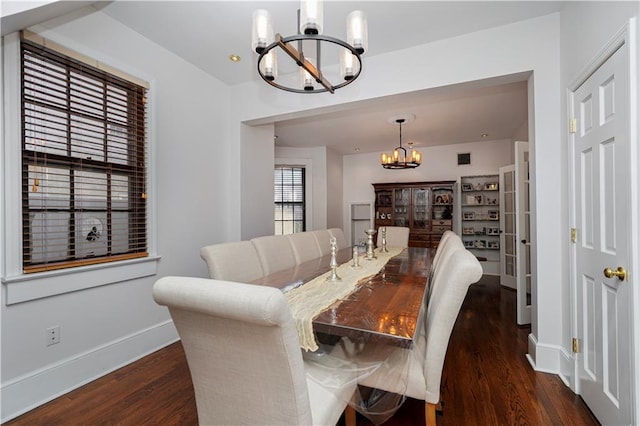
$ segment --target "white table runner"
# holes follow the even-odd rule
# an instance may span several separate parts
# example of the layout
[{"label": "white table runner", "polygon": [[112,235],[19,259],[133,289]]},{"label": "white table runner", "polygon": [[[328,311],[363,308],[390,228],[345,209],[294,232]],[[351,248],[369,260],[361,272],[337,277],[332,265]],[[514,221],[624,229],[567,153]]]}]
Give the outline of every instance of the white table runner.
[{"label": "white table runner", "polygon": [[315,351],[319,348],[314,335],[312,322],[314,318],[334,302],[343,298],[355,291],[357,283],[361,280],[376,274],[384,267],[388,260],[402,252],[403,248],[397,247],[388,247],[388,253],[376,252],[377,259],[366,260],[364,255],[359,258],[360,268],[356,269],[351,267],[352,259],[336,268],[337,275],[343,279],[337,282],[329,282],[325,280],[331,275],[331,270],[308,282],[285,293],[298,332],[301,348],[308,351]]}]

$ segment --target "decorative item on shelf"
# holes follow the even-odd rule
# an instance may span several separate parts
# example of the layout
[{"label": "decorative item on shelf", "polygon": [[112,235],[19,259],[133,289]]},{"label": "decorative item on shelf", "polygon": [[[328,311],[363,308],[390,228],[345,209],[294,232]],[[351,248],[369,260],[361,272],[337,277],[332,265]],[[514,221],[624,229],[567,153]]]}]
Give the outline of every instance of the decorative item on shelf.
[{"label": "decorative item on shelf", "polygon": [[465,240],[464,243],[464,247],[467,248],[474,248],[474,241],[472,240]]},{"label": "decorative item on shelf", "polygon": [[488,219],[491,220],[498,220],[499,218],[499,211],[497,210],[488,210],[487,215],[488,213]]},{"label": "decorative item on shelf", "polygon": [[[259,56],[257,62],[258,73],[264,81],[275,87],[286,91],[298,93],[319,93],[328,91],[332,93],[356,80],[361,73],[362,67],[361,55],[367,50],[368,39],[367,20],[364,12],[357,10],[350,13],[347,17],[347,41],[332,37],[323,34],[323,0],[302,0],[298,11],[297,34],[285,37],[278,33],[274,38],[271,14],[262,8],[253,12],[252,48]],[[330,65],[335,62],[329,57],[323,58],[322,47],[331,53],[339,52],[341,82],[333,85],[326,76],[330,74],[330,69],[322,69],[322,63],[325,58]],[[286,53],[298,67],[300,78],[293,75],[278,77],[277,46]],[[296,85],[301,81],[301,86]],[[334,81],[338,79],[336,74]]]},{"label": "decorative item on shelf", "polygon": [[494,249],[499,249],[499,241],[488,241],[487,244],[487,248]]},{"label": "decorative item on shelf", "polygon": [[374,247],[373,236],[377,231],[374,229],[369,229],[364,232],[367,236],[366,250],[366,254],[365,259],[368,260],[372,260],[378,258],[375,256]]},{"label": "decorative item on shelf", "polygon": [[490,228],[486,228],[486,235],[500,235],[500,229],[496,227],[488,227]]},{"label": "decorative item on shelf", "polygon": [[382,227],[381,229],[380,227],[381,237],[381,247],[380,252],[383,253],[388,253],[386,237],[386,227]]},{"label": "decorative item on shelf", "polygon": [[473,220],[476,218],[475,213],[475,212],[466,211],[462,213],[463,217],[463,220]]},{"label": "decorative item on shelf", "polygon": [[486,202],[487,205],[497,205],[497,198],[493,198],[487,197]]},{"label": "decorative item on shelf", "polygon": [[461,190],[464,192],[473,191],[473,185],[469,183],[462,183],[461,186]]},{"label": "decorative item on shelf", "polygon": [[[408,121],[412,121],[415,117],[413,114],[389,118],[389,122],[394,121],[399,124],[399,146],[394,149],[391,154],[383,153],[380,156],[380,161],[383,168],[388,169],[409,169],[419,167],[422,161],[422,154],[418,151],[412,148],[410,155],[402,145],[402,124]],[[412,144],[409,143],[411,149]]]},{"label": "decorative item on shelf", "polygon": [[442,219],[452,219],[451,205],[446,205],[442,213]]},{"label": "decorative item on shelf", "polygon": [[498,189],[498,183],[494,182],[484,183],[484,190],[493,191],[499,190]]},{"label": "decorative item on shelf", "polygon": [[450,199],[449,194],[436,194],[438,195],[434,195],[434,204],[437,205],[445,205],[450,204]]},{"label": "decorative item on shelf", "polygon": [[337,274],[336,270],[338,266],[336,254],[337,252],[337,239],[334,237],[330,237],[330,252],[331,256],[330,261],[331,274],[326,278],[327,281],[334,282],[340,281],[342,280]]},{"label": "decorative item on shelf", "polygon": [[472,227],[464,227],[463,230],[463,235],[474,235],[475,233],[475,229]]},{"label": "decorative item on shelf", "polygon": [[483,189],[483,185],[480,183],[476,183],[473,188],[475,189],[473,190],[479,191]]},{"label": "decorative item on shelf", "polygon": [[486,248],[486,241],[484,240],[476,240],[475,243],[475,248]]}]

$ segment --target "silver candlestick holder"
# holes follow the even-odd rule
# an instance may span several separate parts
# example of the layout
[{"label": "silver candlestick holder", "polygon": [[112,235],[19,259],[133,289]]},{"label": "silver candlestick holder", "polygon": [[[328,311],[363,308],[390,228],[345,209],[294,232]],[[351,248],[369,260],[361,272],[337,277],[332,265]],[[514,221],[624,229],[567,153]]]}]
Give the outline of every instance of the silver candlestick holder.
[{"label": "silver candlestick holder", "polygon": [[377,234],[375,229],[369,229],[364,232],[367,236],[367,242],[366,247],[367,247],[365,259],[369,260],[378,259],[375,255],[374,248],[373,235]]},{"label": "silver candlestick holder", "polygon": [[335,237],[330,238],[330,252],[331,256],[330,263],[331,273],[329,277],[327,277],[327,281],[334,282],[340,281],[342,280],[337,274],[336,270],[338,266],[336,255],[337,251],[337,241]]},{"label": "silver candlestick holder", "polygon": [[356,245],[357,246],[353,246],[352,253],[352,262],[351,267],[355,269],[359,269],[360,268],[359,259],[359,255],[358,246]]},{"label": "silver candlestick holder", "polygon": [[382,227],[380,228],[381,234],[381,245],[380,252],[383,253],[388,253],[386,237],[386,227]]}]

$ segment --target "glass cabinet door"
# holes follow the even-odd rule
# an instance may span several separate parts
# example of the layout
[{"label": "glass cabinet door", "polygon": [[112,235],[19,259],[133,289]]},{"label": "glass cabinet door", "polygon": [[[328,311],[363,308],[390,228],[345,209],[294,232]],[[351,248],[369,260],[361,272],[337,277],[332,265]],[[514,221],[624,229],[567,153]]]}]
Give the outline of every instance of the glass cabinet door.
[{"label": "glass cabinet door", "polygon": [[407,227],[409,226],[410,198],[410,189],[395,189],[394,210],[394,226]]},{"label": "glass cabinet door", "polygon": [[429,201],[430,199],[430,190],[427,188],[417,188],[413,190],[413,228],[416,229],[428,230],[430,223],[430,213],[429,209],[430,205]]},{"label": "glass cabinet door", "polygon": [[453,191],[449,188],[432,188],[432,195],[433,200],[432,209],[432,219],[436,221],[452,221]]}]

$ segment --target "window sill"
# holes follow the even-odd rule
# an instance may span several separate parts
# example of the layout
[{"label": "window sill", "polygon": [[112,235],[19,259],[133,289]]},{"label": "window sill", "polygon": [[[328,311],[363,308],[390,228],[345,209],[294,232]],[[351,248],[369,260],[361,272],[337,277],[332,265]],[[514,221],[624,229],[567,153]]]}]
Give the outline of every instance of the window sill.
[{"label": "window sill", "polygon": [[6,290],[5,295],[5,305],[10,305],[86,289],[139,278],[156,275],[157,269],[157,263],[161,257],[156,255],[148,257],[104,264],[100,264],[54,271],[3,277],[2,282]]}]

